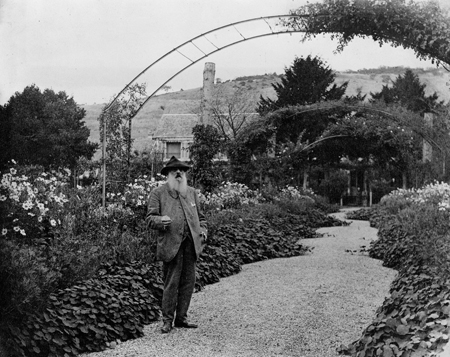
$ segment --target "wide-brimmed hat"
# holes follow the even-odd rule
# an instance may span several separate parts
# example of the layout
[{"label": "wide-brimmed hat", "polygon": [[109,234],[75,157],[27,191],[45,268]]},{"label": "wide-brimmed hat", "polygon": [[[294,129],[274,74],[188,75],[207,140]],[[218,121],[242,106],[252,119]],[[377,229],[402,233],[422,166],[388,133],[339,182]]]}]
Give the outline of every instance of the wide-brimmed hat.
[{"label": "wide-brimmed hat", "polygon": [[178,169],[186,171],[190,169],[191,167],[187,164],[179,160],[174,156],[171,157],[171,158],[163,168],[162,167],[161,174],[166,176],[169,172],[170,171],[174,169]]}]

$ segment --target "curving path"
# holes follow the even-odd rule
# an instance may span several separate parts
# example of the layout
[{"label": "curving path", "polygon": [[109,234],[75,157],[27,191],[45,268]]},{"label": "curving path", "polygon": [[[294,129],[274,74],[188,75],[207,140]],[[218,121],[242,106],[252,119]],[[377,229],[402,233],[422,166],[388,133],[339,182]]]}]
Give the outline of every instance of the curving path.
[{"label": "curving path", "polygon": [[[136,340],[128,341],[101,353],[90,353],[89,357],[125,356],[129,357],[200,356],[222,357],[227,356],[281,356],[326,357],[338,356],[336,349],[341,344],[347,344],[359,338],[363,329],[372,321],[376,310],[382,303],[396,274],[394,270],[382,267],[382,263],[359,252],[360,247],[376,239],[376,229],[370,227],[367,221],[353,221],[349,226],[322,228],[318,230],[324,237],[303,240],[303,244],[314,247],[312,253],[298,257],[272,260],[245,265],[241,273],[222,279],[219,283],[207,286],[203,291],[194,294],[190,311],[190,319],[199,324],[199,329],[176,329],[166,336],[160,333],[160,322],[145,327],[145,336]],[[346,209],[333,215],[343,220]]]}]

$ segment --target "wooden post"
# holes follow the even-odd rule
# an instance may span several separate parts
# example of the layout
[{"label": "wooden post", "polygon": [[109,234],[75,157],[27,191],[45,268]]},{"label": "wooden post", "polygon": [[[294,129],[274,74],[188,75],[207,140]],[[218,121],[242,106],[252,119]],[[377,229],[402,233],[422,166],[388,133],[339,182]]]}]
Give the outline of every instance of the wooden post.
[{"label": "wooden post", "polygon": [[367,187],[367,171],[365,170],[363,170],[363,182],[362,203],[364,207],[366,207],[368,206],[367,197],[368,192]]},{"label": "wooden post", "polygon": [[[422,161],[423,163],[432,161],[432,151],[433,151],[432,147],[429,142],[427,142],[424,138],[423,141],[423,148]],[[425,125],[429,127],[433,127],[433,114],[431,113],[424,113],[424,117]]]},{"label": "wooden post", "polygon": [[308,172],[305,170],[303,174],[303,189],[305,189],[305,191],[308,187]]},{"label": "wooden post", "polygon": [[102,207],[105,208],[106,206],[106,112],[103,118],[103,130],[102,151]]}]

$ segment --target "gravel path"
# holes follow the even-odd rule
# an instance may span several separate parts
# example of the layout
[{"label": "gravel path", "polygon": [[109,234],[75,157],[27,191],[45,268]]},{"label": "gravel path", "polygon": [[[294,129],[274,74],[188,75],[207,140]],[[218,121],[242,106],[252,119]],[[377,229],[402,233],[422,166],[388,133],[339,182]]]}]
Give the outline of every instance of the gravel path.
[{"label": "gravel path", "polygon": [[[367,245],[376,238],[376,229],[370,227],[367,221],[352,221],[350,226],[322,228],[317,231],[326,235],[321,238],[305,239],[303,243],[315,249],[305,256],[283,259],[277,259],[245,265],[241,273],[224,279],[218,283],[206,286],[204,290],[193,295],[189,319],[199,324],[199,329],[175,329],[169,334],[163,336],[160,332],[161,323],[151,324],[145,327],[145,337],[119,344],[116,348],[99,353],[92,353],[85,356],[94,357],[124,356],[128,357],[201,356],[223,357],[228,356],[278,356],[331,357],[338,356],[336,349],[341,344],[348,344],[360,337],[363,329],[372,321],[376,310],[382,303],[396,274],[394,270],[382,267],[381,262],[359,253],[360,246]],[[333,215],[344,220],[345,210]]]}]

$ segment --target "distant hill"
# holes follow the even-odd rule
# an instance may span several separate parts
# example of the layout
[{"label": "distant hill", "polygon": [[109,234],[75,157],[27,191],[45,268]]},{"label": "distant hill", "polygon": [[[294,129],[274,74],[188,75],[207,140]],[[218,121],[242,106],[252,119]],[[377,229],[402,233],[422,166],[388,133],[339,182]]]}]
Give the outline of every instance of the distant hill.
[{"label": "distant hill", "polygon": [[[141,150],[148,145],[148,137],[158,126],[162,114],[192,114],[199,106],[201,95],[201,88],[196,88],[159,95],[150,99],[134,119],[132,131],[135,149]],[[388,84],[400,75],[404,73],[407,68],[403,67],[382,67],[375,69],[365,69],[356,71],[336,72],[336,83],[340,84],[348,80],[347,96],[359,93],[366,94],[370,97],[370,92],[379,92],[384,84]],[[215,84],[225,91],[243,86],[258,98],[260,94],[265,97],[275,98],[275,92],[270,84],[280,80],[280,76],[276,74],[268,74],[240,77]],[[450,73],[442,69],[431,68],[425,69],[412,69],[419,76],[421,83],[426,84],[426,95],[436,93],[446,104],[450,98],[450,87],[446,84],[450,82]],[[94,142],[100,142],[98,123],[97,119],[100,114],[104,104],[93,104],[91,105],[81,105],[87,112],[85,119],[86,125],[91,130],[90,140]]]}]

